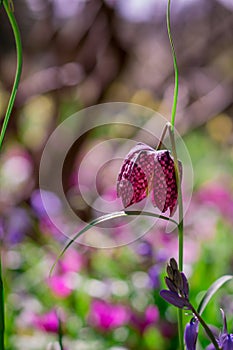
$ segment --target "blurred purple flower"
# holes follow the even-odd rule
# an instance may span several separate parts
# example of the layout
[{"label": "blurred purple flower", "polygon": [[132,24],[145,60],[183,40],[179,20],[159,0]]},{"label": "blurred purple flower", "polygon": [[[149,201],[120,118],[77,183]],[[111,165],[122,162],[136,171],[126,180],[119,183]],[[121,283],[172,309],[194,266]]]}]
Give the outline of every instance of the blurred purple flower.
[{"label": "blurred purple flower", "polygon": [[148,272],[149,280],[150,287],[153,289],[159,289],[161,284],[160,281],[160,276],[161,270],[159,266],[157,265],[153,265],[149,270]]},{"label": "blurred purple flower", "polygon": [[[163,213],[170,209],[170,216],[172,216],[176,210],[178,193],[177,189],[175,172],[174,161],[168,150],[157,151],[145,144],[140,143],[133,147],[127,155],[118,176],[117,187],[117,195],[122,198],[123,206],[126,208],[133,204],[137,203],[144,199],[152,190],[152,202]],[[180,178],[182,175],[182,166],[180,161],[179,164]]]},{"label": "blurred purple flower", "polygon": [[0,227],[0,235],[1,237],[5,242],[13,245],[21,242],[31,227],[31,220],[28,213],[25,209],[21,208],[17,207],[19,208],[14,208],[7,213],[6,215],[1,218]]},{"label": "blurred purple flower", "polygon": [[155,324],[159,319],[159,313],[158,308],[154,305],[149,305],[146,309],[144,315],[140,315],[133,313],[131,316],[131,322],[133,326],[137,328],[140,332],[141,333],[143,333],[147,327],[148,327]]},{"label": "blurred purple flower", "polygon": [[148,257],[149,258],[153,256],[153,249],[151,243],[145,240],[146,241],[143,241],[139,242],[139,243],[136,250],[138,254],[144,257]]},{"label": "blurred purple flower", "polygon": [[57,333],[58,331],[59,325],[59,321],[55,310],[53,310],[41,315],[34,315],[33,324],[35,327],[43,331],[45,331],[49,333]]},{"label": "blurred purple flower", "polygon": [[112,304],[105,301],[99,300],[93,300],[90,307],[90,310],[88,318],[89,318],[89,322],[94,326],[101,330],[106,331],[111,330],[124,325],[128,322],[129,318],[129,315],[128,310],[125,306],[117,304]]},{"label": "blurred purple flower", "polygon": [[54,214],[55,215],[59,215],[61,211],[62,207],[60,199],[53,192],[42,190],[36,190],[32,193],[31,198],[31,205],[35,212],[38,217],[40,218],[49,217],[44,206],[49,207],[50,213]]},{"label": "blurred purple flower", "polygon": [[192,318],[190,322],[186,325],[184,336],[186,346],[187,350],[194,350],[196,349],[196,345],[198,333],[198,321],[194,318]]}]

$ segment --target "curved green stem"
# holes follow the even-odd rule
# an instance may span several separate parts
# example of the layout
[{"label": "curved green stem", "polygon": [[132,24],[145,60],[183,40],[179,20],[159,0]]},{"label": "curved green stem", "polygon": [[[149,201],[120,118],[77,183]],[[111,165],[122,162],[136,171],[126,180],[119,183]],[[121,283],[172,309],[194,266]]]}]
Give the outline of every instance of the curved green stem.
[{"label": "curved green stem", "polygon": [[142,211],[120,211],[118,212],[112,212],[114,213],[104,215],[98,218],[93,220],[77,233],[74,236],[65,246],[57,257],[55,261],[50,270],[49,276],[51,277],[53,271],[56,265],[60,259],[66,251],[75,241],[78,238],[93,227],[101,223],[118,218],[122,217],[133,216],[141,216],[139,215],[157,218],[171,222],[178,226],[178,223],[174,220],[169,217],[168,217],[161,215],[156,214],[152,212]]},{"label": "curved green stem", "polygon": [[[179,254],[178,261],[178,266],[180,271],[183,271],[183,201],[182,196],[181,181],[179,169],[178,159],[176,149],[174,133],[174,131],[170,123],[169,132],[171,141],[173,157],[174,157],[174,165],[175,169],[176,179],[178,194],[178,206],[179,210],[178,237],[178,246],[179,244],[178,250]],[[182,309],[178,309],[178,327],[179,335],[180,349],[183,350],[184,348],[183,335],[184,331],[183,326],[183,311]]]},{"label": "curved green stem", "polygon": [[0,149],[2,145],[2,144],[6,131],[11,113],[14,103],[21,75],[22,67],[22,47],[20,34],[18,26],[11,8],[9,4],[8,0],[3,0],[3,4],[6,12],[13,31],[15,40],[17,55],[17,64],[15,78],[10,98],[8,104],[7,109],[3,123],[0,135]]},{"label": "curved green stem", "polygon": [[[173,60],[175,76],[175,81],[173,102],[171,118],[171,124],[169,128],[172,146],[172,150],[174,158],[174,162],[176,175],[176,179],[178,191],[178,196],[179,218],[178,232],[179,246],[179,270],[182,271],[183,269],[183,204],[181,187],[181,183],[179,173],[178,161],[177,156],[175,144],[174,131],[175,120],[177,105],[178,94],[179,80],[178,69],[176,55],[173,41],[171,33],[170,16],[170,12],[171,0],[168,0],[167,9],[167,30],[171,48]],[[182,309],[178,309],[178,324],[179,336],[180,350],[184,350],[183,333],[183,314]]]},{"label": "curved green stem", "polygon": [[175,74],[175,82],[174,93],[172,110],[171,121],[171,125],[173,131],[174,129],[175,120],[177,105],[178,93],[179,79],[177,62],[175,50],[173,41],[171,33],[170,16],[170,0],[168,0],[167,11],[167,30],[171,48],[172,52],[173,61]]},{"label": "curved green stem", "polygon": [[[7,0],[3,0],[3,4],[6,12],[13,31],[16,45],[17,57],[17,64],[15,78],[10,98],[8,104],[1,131],[0,136],[0,150],[1,148],[6,131],[11,113],[15,99],[18,87],[22,69],[22,48],[20,35],[18,26],[13,13],[13,6],[12,2]],[[4,317],[4,287],[2,277],[1,255],[0,251],[0,350],[5,350],[4,341],[5,324]]]}]

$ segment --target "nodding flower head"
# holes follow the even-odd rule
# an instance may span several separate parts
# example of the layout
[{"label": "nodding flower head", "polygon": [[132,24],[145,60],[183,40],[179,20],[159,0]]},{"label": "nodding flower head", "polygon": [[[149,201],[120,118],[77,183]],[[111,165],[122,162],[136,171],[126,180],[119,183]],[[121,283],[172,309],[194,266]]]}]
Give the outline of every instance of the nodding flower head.
[{"label": "nodding flower head", "polygon": [[[163,213],[170,209],[170,216],[172,216],[177,208],[178,190],[177,191],[176,177],[174,161],[170,154],[170,152],[166,150],[157,151],[145,144],[139,143],[128,153],[118,176],[117,189],[117,195],[122,198],[124,208],[126,208],[133,204],[137,203],[144,199],[152,191],[152,204],[160,209]],[[179,174],[181,180],[182,172],[182,165],[179,160]]]},{"label": "nodding flower head", "polygon": [[177,263],[175,259],[171,258],[169,263],[167,266],[167,275],[165,278],[165,282],[169,290],[162,290],[160,293],[161,297],[171,304],[179,308],[181,308],[190,309],[191,307],[189,301],[189,287],[187,279],[184,273],[179,271]]}]

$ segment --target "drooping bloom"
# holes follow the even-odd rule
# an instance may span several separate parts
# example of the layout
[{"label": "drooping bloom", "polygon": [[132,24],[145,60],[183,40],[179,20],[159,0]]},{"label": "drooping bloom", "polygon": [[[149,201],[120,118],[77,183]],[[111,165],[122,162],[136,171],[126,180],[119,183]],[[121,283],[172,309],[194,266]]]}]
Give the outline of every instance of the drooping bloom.
[{"label": "drooping bloom", "polygon": [[187,350],[194,350],[196,349],[196,345],[198,333],[198,322],[196,318],[192,318],[191,320],[186,326],[184,334],[184,337]]},{"label": "drooping bloom", "polygon": [[148,273],[149,281],[149,285],[152,289],[156,289],[160,288],[160,278],[161,268],[156,264],[149,269]]},{"label": "drooping bloom", "polygon": [[181,308],[190,309],[191,307],[189,301],[189,287],[187,279],[184,273],[179,271],[177,263],[175,259],[171,257],[170,262],[167,266],[167,275],[169,275],[165,277],[165,282],[169,290],[162,290],[160,293],[161,297],[171,304],[179,308]]},{"label": "drooping bloom", "polygon": [[[172,216],[176,210],[178,194],[176,180],[175,168],[174,161],[168,150],[157,151],[145,144],[140,143],[133,147],[126,157],[118,176],[117,189],[117,195],[122,198],[123,205],[126,208],[133,204],[137,203],[144,199],[152,191],[152,204],[160,209],[163,213],[170,209],[170,216]],[[182,173],[182,166],[179,160],[179,173],[181,179]]]}]

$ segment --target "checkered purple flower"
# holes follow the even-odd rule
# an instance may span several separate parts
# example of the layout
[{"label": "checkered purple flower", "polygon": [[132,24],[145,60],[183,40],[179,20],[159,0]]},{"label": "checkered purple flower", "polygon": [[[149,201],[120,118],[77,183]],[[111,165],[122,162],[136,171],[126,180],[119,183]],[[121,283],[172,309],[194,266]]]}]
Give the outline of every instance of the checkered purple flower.
[{"label": "checkered purple flower", "polygon": [[[177,189],[174,161],[170,154],[170,152],[166,150],[157,151],[145,144],[140,143],[133,147],[126,157],[118,176],[117,187],[117,194],[122,200],[124,208],[139,202],[145,198],[151,191],[152,195],[152,203],[162,211],[163,213],[170,209],[170,216],[173,215],[177,207],[178,192]],[[182,165],[179,160],[179,167],[180,179],[182,175]]]},{"label": "checkered purple flower", "polygon": [[139,143],[128,153],[121,169],[118,177],[117,190],[117,195],[122,198],[122,201],[125,208],[142,200],[147,196],[151,189],[154,171],[155,165],[154,161],[155,153],[154,149],[142,143]]}]

